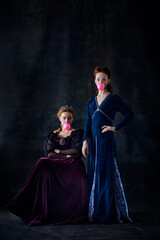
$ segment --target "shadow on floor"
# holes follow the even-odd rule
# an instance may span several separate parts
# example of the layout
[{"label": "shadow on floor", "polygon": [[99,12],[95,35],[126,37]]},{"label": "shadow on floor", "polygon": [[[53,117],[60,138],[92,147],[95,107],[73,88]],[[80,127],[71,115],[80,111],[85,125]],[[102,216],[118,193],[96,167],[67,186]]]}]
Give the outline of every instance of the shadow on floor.
[{"label": "shadow on floor", "polygon": [[39,240],[43,239],[48,240],[52,239],[57,240],[94,240],[100,240],[119,239],[128,240],[132,239],[137,240],[142,239],[146,240],[151,239],[160,239],[160,220],[159,222],[160,207],[157,205],[150,205],[146,206],[142,205],[139,206],[135,205],[130,205],[130,216],[133,222],[134,223],[114,224],[105,225],[101,224],[91,224],[87,223],[83,224],[65,225],[55,226],[37,226],[35,227],[26,225],[22,223],[19,218],[8,211],[3,209],[0,210],[0,240],[29,240],[33,239],[35,240]]}]

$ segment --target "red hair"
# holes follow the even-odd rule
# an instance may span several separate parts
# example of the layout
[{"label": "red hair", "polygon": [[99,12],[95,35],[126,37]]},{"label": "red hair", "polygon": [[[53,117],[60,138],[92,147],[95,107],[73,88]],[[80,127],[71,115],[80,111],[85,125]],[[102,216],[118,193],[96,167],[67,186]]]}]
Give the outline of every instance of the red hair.
[{"label": "red hair", "polygon": [[[95,78],[96,76],[96,74],[102,72],[106,74],[110,80],[111,77],[111,73],[112,74],[110,69],[108,67],[98,66],[94,69],[93,74]],[[112,93],[113,93],[113,88],[110,82],[109,84],[108,82],[107,86],[107,90]],[[96,94],[98,94],[98,90],[96,85]]]},{"label": "red hair", "polygon": [[59,118],[63,112],[68,112],[72,113],[73,117],[74,118],[76,114],[77,113],[73,110],[69,109],[62,109],[64,110],[59,110],[57,113],[57,117]]}]

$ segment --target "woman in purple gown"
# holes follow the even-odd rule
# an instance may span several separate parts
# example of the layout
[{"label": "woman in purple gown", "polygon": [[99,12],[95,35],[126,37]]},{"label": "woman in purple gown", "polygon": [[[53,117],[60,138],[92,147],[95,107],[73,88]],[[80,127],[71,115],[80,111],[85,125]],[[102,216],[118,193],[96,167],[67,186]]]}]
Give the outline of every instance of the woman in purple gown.
[{"label": "woman in purple gown", "polygon": [[[71,125],[75,115],[75,112],[71,106],[66,105],[66,106],[61,107],[57,114],[61,124],[60,128],[55,131],[50,131],[45,138],[44,147],[47,157],[40,158],[34,167],[28,180],[11,202],[6,205],[7,209],[16,215],[20,217],[23,222],[32,225],[54,225],[81,222],[86,219],[86,173],[84,164],[81,158],[81,152],[83,133],[83,129],[73,129]],[[71,129],[65,130],[65,125],[67,122]]]}]

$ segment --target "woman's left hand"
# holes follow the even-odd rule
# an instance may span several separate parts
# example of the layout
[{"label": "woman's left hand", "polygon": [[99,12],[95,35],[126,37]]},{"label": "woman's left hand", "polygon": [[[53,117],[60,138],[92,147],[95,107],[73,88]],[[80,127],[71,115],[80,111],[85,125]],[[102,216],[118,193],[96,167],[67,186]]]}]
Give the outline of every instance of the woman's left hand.
[{"label": "woman's left hand", "polygon": [[54,149],[54,152],[58,154],[60,153],[60,150],[58,149]]},{"label": "woman's left hand", "polygon": [[104,125],[102,128],[102,133],[109,131],[115,131],[115,127]]}]

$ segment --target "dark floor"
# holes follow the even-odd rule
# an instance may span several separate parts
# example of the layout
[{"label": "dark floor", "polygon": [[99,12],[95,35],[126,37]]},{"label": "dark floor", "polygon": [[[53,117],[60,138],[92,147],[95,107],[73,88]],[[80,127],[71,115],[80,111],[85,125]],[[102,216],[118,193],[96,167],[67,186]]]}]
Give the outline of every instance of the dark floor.
[{"label": "dark floor", "polygon": [[6,210],[0,209],[0,240],[32,240],[30,239],[39,240],[43,239],[48,240],[52,239],[55,240],[79,240],[83,239],[99,240],[117,239],[121,240],[128,240],[132,239],[137,240],[142,239],[146,240],[151,239],[160,239],[160,222],[159,218],[160,208],[159,206],[152,204],[154,205],[138,205],[130,205],[130,216],[134,222],[132,223],[103,225],[91,224],[62,225],[60,226],[42,226],[32,227],[24,224],[20,222],[18,217],[12,214]]}]

